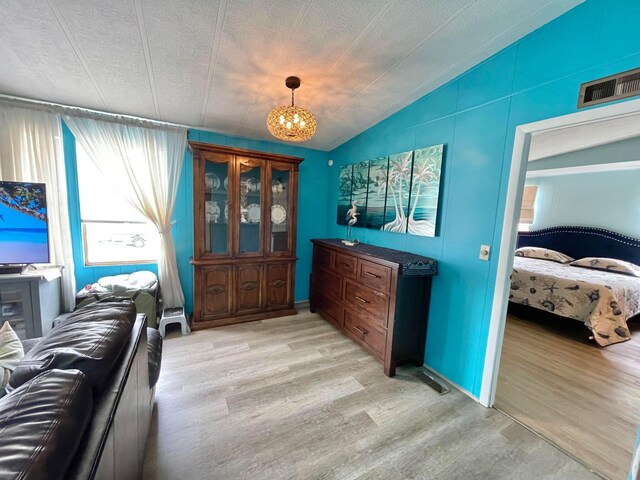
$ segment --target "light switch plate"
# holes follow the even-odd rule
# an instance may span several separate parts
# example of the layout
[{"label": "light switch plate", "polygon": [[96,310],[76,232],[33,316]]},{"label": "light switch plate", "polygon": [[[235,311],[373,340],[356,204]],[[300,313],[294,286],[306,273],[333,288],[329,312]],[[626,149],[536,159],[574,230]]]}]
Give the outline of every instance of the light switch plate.
[{"label": "light switch plate", "polygon": [[489,260],[490,250],[491,249],[490,245],[481,245],[480,249],[479,258],[481,260],[487,261]]}]

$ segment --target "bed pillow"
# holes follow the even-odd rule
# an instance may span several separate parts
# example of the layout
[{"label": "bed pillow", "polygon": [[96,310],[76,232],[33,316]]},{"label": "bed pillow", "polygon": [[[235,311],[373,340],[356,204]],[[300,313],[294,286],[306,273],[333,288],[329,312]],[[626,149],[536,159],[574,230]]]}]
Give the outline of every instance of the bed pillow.
[{"label": "bed pillow", "polygon": [[538,259],[542,259],[564,264],[568,263],[574,260],[574,258],[557,251],[545,248],[537,247],[520,247],[515,252],[516,257],[517,256]]},{"label": "bed pillow", "polygon": [[11,374],[24,356],[23,348],[20,340],[17,335],[11,327],[9,322],[5,321],[0,329],[0,398],[5,394],[5,388],[9,380]]},{"label": "bed pillow", "polygon": [[596,257],[587,257],[574,261],[570,264],[574,266],[606,271],[640,277],[640,266],[632,263],[617,259]]}]

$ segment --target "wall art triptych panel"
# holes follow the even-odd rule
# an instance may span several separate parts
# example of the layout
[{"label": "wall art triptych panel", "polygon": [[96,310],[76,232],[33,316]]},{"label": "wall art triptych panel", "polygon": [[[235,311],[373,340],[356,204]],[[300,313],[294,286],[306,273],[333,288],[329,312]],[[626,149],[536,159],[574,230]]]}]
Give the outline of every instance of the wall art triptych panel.
[{"label": "wall art triptych panel", "polygon": [[443,144],[391,155],[341,167],[339,175],[339,191],[337,219],[339,225],[347,225],[349,211],[356,209],[356,218],[354,226],[399,233],[408,233],[425,236],[435,236],[444,145]]}]

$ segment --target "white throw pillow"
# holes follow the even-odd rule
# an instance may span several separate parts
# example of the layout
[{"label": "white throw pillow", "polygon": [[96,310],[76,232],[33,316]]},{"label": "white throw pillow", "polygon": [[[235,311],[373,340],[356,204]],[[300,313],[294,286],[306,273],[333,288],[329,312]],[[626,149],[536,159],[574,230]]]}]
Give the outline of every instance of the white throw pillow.
[{"label": "white throw pillow", "polygon": [[24,356],[24,351],[20,340],[12,328],[8,321],[5,321],[0,329],[0,398],[5,394],[5,388],[12,372]]},{"label": "white throw pillow", "polygon": [[572,262],[571,265],[580,267],[606,271],[640,277],[640,266],[635,264],[617,259],[598,257],[587,257]]},{"label": "white throw pillow", "polygon": [[517,256],[538,259],[547,260],[563,264],[568,263],[574,260],[574,258],[557,251],[550,249],[538,247],[520,247],[515,252],[516,257]]}]

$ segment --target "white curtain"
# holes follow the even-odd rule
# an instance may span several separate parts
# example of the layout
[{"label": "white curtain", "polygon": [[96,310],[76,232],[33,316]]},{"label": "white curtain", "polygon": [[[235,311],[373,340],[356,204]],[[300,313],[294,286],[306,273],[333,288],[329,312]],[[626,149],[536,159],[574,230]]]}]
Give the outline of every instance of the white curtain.
[{"label": "white curtain", "polygon": [[74,268],[70,230],[60,116],[47,111],[22,108],[7,104],[0,104],[0,180],[46,183],[48,222],[50,245],[51,263],[64,266],[62,281],[63,297],[65,309],[69,311],[75,307],[75,285]]},{"label": "white curtain", "polygon": [[125,198],[151,222],[156,226],[160,235],[161,252],[158,261],[159,279],[165,307],[180,307],[184,305],[184,297],[179,279],[174,246],[171,234],[171,223],[177,192],[178,183],[187,141],[187,129],[171,128],[159,128],[97,120],[90,118],[64,116],[65,121],[79,143],[108,182],[115,186]]}]

